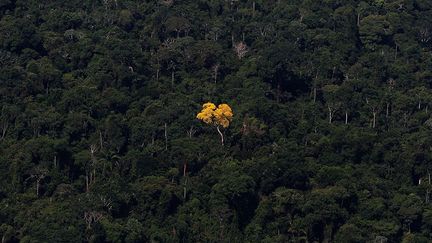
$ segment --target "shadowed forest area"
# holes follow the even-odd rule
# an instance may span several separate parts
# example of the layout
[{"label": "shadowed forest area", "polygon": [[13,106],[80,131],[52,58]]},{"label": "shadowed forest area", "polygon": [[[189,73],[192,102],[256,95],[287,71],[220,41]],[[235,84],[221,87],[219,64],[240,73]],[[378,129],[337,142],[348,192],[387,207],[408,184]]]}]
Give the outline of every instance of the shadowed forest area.
[{"label": "shadowed forest area", "polygon": [[277,242],[432,242],[431,172],[432,168],[432,1],[427,0],[72,0],[0,0],[0,232],[1,242]]}]

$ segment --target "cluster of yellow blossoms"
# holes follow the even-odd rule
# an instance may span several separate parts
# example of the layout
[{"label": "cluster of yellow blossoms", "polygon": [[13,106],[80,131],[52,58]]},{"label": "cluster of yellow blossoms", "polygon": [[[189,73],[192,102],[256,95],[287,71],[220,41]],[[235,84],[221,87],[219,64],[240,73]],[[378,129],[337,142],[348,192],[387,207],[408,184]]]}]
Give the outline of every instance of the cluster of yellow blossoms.
[{"label": "cluster of yellow blossoms", "polygon": [[232,119],[233,115],[233,114],[232,110],[230,106],[226,104],[220,104],[217,108],[216,105],[210,102],[203,104],[203,108],[200,113],[198,113],[196,117],[206,123],[214,125],[219,126],[219,125],[225,128],[228,127]]}]

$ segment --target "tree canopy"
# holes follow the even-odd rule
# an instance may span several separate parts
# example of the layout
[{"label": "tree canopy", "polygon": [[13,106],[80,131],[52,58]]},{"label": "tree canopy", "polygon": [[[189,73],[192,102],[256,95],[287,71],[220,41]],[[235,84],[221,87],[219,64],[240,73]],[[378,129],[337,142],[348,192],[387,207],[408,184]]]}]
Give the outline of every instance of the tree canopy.
[{"label": "tree canopy", "polygon": [[71,1],[0,0],[0,236],[3,242],[360,242],[432,242],[431,176],[432,168],[432,70],[432,2],[427,0],[182,0],[137,1],[133,0]]}]

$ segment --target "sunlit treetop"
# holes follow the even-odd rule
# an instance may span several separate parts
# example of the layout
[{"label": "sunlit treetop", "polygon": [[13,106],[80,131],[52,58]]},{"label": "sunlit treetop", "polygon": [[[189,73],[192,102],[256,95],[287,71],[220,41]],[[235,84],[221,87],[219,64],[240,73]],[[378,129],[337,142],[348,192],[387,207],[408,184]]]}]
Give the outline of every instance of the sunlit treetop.
[{"label": "sunlit treetop", "polygon": [[208,124],[219,126],[223,126],[221,127],[227,128],[232,120],[233,114],[231,107],[227,104],[220,104],[217,108],[216,105],[210,102],[207,103],[203,104],[201,112],[197,114],[197,118]]}]

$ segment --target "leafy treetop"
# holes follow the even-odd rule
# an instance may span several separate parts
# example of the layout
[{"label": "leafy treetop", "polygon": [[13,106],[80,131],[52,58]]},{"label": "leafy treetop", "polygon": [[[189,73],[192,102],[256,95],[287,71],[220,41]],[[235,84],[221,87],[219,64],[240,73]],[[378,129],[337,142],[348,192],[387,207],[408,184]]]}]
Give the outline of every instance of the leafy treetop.
[{"label": "leafy treetop", "polygon": [[208,102],[202,105],[203,108],[200,113],[198,113],[196,117],[206,123],[227,128],[232,120],[233,114],[231,107],[227,104],[220,104],[217,108],[216,105],[210,102]]}]

